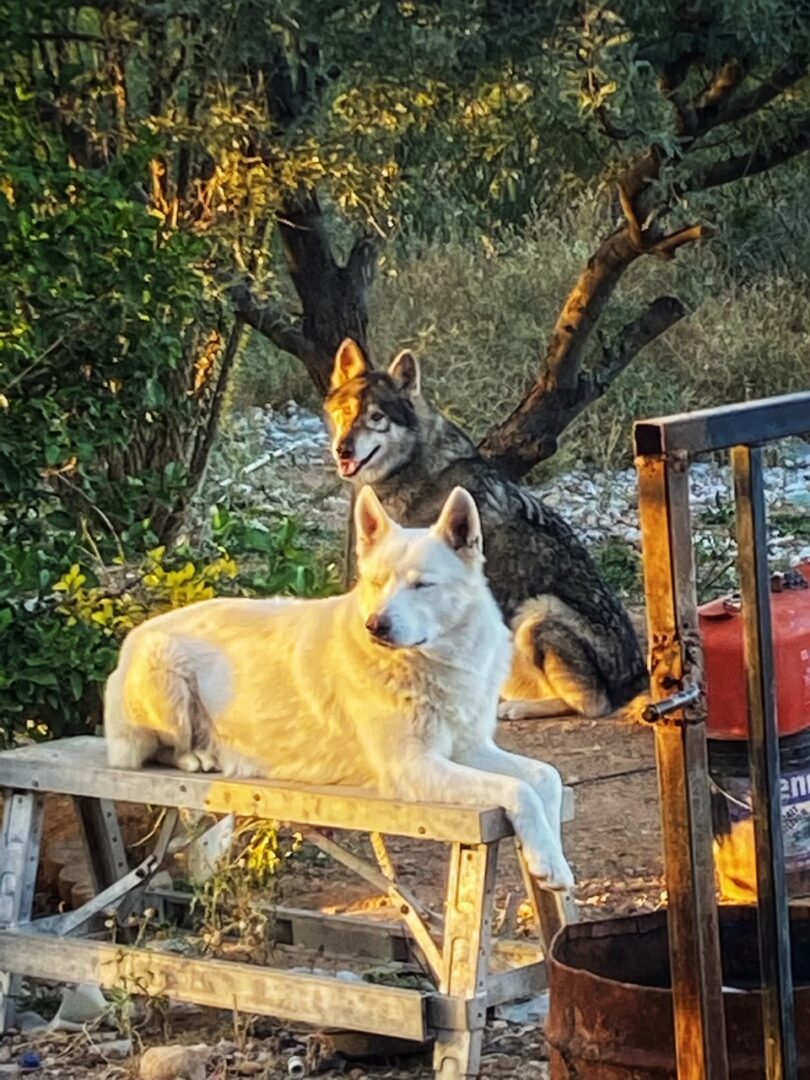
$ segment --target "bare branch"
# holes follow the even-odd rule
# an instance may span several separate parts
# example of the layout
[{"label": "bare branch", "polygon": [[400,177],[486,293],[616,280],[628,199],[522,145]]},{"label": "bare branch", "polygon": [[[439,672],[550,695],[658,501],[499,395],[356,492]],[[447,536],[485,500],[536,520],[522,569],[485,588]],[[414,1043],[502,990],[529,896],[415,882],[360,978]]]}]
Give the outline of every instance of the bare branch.
[{"label": "bare branch", "polygon": [[697,133],[704,134],[715,127],[740,121],[759,111],[807,75],[810,68],[810,59],[805,55],[792,57],[782,65],[774,70],[759,86],[746,92],[740,92],[722,101],[708,103],[696,111]]},{"label": "bare branch", "polygon": [[662,92],[668,97],[675,110],[677,119],[676,128],[678,134],[692,141],[708,130],[718,122],[717,118],[736,89],[745,78],[746,69],[741,60],[735,58],[727,62],[714,76],[706,90],[695,99],[690,100],[684,92],[681,84],[688,69],[698,58],[693,56],[687,65],[679,69],[677,79],[670,88],[666,77],[661,80]]},{"label": "bare branch", "polygon": [[700,191],[720,186],[767,171],[807,151],[810,147],[810,113],[795,119],[789,132],[769,144],[757,147],[748,152],[731,157],[695,170],[683,185],[683,191]]},{"label": "bare branch", "polygon": [[340,265],[333,254],[322,211],[314,191],[303,191],[298,194],[278,217],[278,225],[289,272],[302,305],[302,334],[318,353],[320,374],[315,383],[322,391],[328,386],[334,355],[341,341],[350,336],[365,351],[367,347],[368,301],[376,265],[377,247],[369,237],[361,237],[354,244],[345,265]]},{"label": "bare branch", "polygon": [[705,114],[707,117],[721,108],[745,78],[748,70],[740,59],[734,58],[729,61],[718,71],[706,91],[700,97],[695,104],[697,115]]},{"label": "bare branch", "polygon": [[639,223],[635,208],[631,199],[623,183],[619,182],[618,192],[621,209],[626,220],[629,237],[634,249],[640,253],[643,249],[643,243],[641,227]]},{"label": "bare branch", "polygon": [[677,230],[645,249],[646,253],[666,259],[672,259],[677,249],[686,244],[710,238],[715,231],[712,227],[705,224],[697,224]]},{"label": "bare branch", "polygon": [[661,296],[652,301],[642,313],[624,326],[619,333],[613,346],[603,347],[603,361],[593,382],[594,387],[599,387],[598,397],[605,392],[615,379],[644,348],[686,316],[687,312],[681,301],[675,296]]}]

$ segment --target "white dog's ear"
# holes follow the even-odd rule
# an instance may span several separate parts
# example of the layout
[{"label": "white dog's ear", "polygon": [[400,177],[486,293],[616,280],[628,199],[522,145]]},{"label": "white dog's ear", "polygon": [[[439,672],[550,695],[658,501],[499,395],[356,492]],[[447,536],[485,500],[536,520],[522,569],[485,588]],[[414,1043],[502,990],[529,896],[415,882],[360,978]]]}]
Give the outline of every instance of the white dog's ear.
[{"label": "white dog's ear", "polygon": [[463,487],[457,486],[449,495],[433,528],[433,533],[443,540],[462,557],[481,556],[483,549],[483,542],[480,516],[475,502],[470,494]]},{"label": "white dog's ear", "polygon": [[406,391],[415,396],[420,394],[420,368],[416,357],[408,350],[403,350],[393,359],[387,372],[399,388]]},{"label": "white dog's ear", "polygon": [[354,514],[358,555],[365,555],[390,529],[392,522],[372,488],[366,484],[360,490],[356,498]]},{"label": "white dog's ear", "polygon": [[368,369],[368,364],[362,351],[354,340],[347,338],[340,345],[336,353],[329,390],[334,391],[351,380],[366,373]]}]

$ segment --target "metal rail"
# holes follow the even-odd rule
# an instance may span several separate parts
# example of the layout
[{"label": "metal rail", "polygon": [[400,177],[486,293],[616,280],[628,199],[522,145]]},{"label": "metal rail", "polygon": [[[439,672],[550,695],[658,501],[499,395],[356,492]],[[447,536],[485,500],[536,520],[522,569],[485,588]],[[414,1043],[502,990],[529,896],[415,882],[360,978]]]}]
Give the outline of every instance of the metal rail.
[{"label": "metal rail", "polygon": [[634,429],[635,454],[645,456],[684,451],[694,453],[728,449],[737,444],[753,445],[804,434],[810,431],[810,391],[747,402],[636,422]]},{"label": "metal rail", "polygon": [[767,527],[761,449],[740,445],[732,450],[737,526],[738,554],[750,723],[748,743],[756,853],[759,953],[763,1003],[766,1069],[767,1078],[796,1078],[797,1064],[788,905],[785,871],[781,811],[779,750],[776,707],[769,570],[767,560]]},{"label": "metal rail", "polygon": [[767,1080],[797,1080],[796,1046],[779,788],[779,762],[767,554],[767,533],[760,443],[810,432],[810,392],[637,422],[633,433],[639,480],[653,703],[648,718],[654,723],[669,906],[669,936],[679,1080],[727,1080],[728,1069],[722,1000],[722,978],[712,852],[704,701],[689,702],[690,691],[702,685],[702,661],[698,627],[688,492],[688,470],[692,454],[732,448],[746,664],[751,727],[749,750],[757,859],[759,945]]}]

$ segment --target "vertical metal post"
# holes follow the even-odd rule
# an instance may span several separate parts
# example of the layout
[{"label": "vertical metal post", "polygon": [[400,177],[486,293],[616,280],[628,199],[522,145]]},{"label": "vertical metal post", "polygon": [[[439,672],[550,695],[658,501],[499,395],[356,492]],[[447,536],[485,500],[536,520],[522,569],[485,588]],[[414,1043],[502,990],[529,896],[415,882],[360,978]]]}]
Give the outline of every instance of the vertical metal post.
[{"label": "vertical metal post", "polygon": [[759,949],[765,1043],[766,1077],[770,1080],[797,1080],[797,1065],[788,906],[785,876],[781,808],[779,750],[776,711],[769,574],[767,559],[767,528],[761,448],[742,445],[732,448],[739,568],[750,723],[748,744],[756,850]]},{"label": "vertical metal post", "polygon": [[[692,707],[670,713],[656,724],[655,731],[668,902],[669,949],[673,996],[678,1080],[728,1080],[718,921],[715,889],[705,727],[705,717]],[[639,457],[638,469],[653,700],[661,700],[683,689],[685,674],[694,684],[702,678],[689,507],[687,456]]]}]

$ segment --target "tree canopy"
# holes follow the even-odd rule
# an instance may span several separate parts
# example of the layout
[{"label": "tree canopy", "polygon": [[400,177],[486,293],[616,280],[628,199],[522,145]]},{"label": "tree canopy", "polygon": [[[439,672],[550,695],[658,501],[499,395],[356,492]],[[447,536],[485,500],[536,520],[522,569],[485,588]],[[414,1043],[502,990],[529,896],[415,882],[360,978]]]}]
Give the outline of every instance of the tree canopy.
[{"label": "tree canopy", "polygon": [[[627,269],[643,257],[666,258],[722,229],[730,210],[741,208],[752,246],[759,244],[756,176],[773,176],[776,189],[808,180],[802,153],[810,147],[810,10],[790,0],[558,0],[553,4],[496,0],[93,0],[0,0],[0,243],[4,258],[0,308],[0,635],[10,646],[0,658],[6,727],[78,729],[98,712],[98,686],[113,661],[115,638],[152,603],[182,602],[209,593],[219,578],[237,589],[232,550],[240,543],[272,567],[248,587],[261,591],[324,588],[285,525],[270,535],[217,511],[208,566],[162,545],[176,537],[209,458],[230,379],[249,327],[301,361],[319,392],[325,390],[335,348],[349,334],[368,350],[369,296],[383,245],[521,229],[528,216],[564,206],[587,193],[601,200],[603,228],[547,335],[532,345],[534,378],[508,416],[498,417],[481,447],[506,474],[519,478],[555,450],[562,431],[654,340],[687,314],[681,298],[662,293],[623,323],[610,310]],[[131,565],[147,599],[133,597],[131,581],[102,582],[111,564]],[[71,671],[72,705],[59,698],[53,667]]]},{"label": "tree canopy", "polygon": [[[124,525],[148,513],[172,531],[206,462],[245,322],[300,359],[322,390],[338,340],[350,333],[366,346],[368,295],[380,246],[403,230],[431,235],[444,229],[493,229],[597,185],[614,211],[611,224],[566,301],[548,343],[537,342],[538,378],[514,412],[491,432],[483,447],[504,469],[517,476],[553,451],[560,432],[647,344],[685,314],[679,299],[662,295],[603,347],[596,377],[582,375],[593,331],[627,267],[644,254],[670,259],[681,246],[708,237],[722,209],[722,189],[795,158],[810,146],[807,74],[810,17],[805,6],[781,0],[630,0],[609,4],[410,0],[341,3],[330,0],[103,0],[67,6],[55,0],[0,4],[3,23],[0,230],[9,257],[2,328],[3,399],[0,474],[11,492],[58,491],[63,499],[89,500]],[[290,312],[288,280],[296,288],[302,309]]]}]

